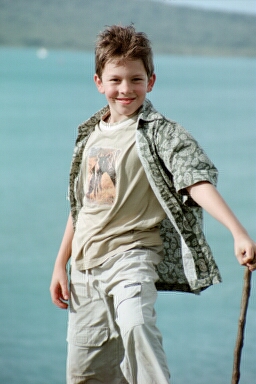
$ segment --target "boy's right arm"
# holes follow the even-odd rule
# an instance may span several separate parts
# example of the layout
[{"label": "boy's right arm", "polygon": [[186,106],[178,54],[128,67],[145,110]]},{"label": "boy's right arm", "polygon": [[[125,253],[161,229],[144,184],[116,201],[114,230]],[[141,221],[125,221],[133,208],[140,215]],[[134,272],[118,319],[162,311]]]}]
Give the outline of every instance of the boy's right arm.
[{"label": "boy's right arm", "polygon": [[66,301],[69,299],[68,280],[66,268],[67,263],[71,255],[72,240],[74,235],[71,213],[68,218],[66,227],[54,267],[50,288],[51,297],[54,304],[60,308],[67,309],[68,305]]}]

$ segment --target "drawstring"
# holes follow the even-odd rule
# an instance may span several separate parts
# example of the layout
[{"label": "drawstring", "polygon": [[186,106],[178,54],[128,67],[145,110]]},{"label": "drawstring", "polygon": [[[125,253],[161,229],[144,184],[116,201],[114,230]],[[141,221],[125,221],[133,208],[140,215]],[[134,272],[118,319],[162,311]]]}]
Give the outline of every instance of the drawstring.
[{"label": "drawstring", "polygon": [[90,287],[89,276],[89,271],[87,268],[86,272],[86,276],[85,274],[86,278],[86,283],[87,293],[87,297],[91,297]]}]

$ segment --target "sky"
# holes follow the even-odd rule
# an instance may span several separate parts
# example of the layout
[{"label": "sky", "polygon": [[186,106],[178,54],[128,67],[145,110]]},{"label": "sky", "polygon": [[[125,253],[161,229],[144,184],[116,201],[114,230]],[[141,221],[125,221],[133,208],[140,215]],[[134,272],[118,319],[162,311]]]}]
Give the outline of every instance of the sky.
[{"label": "sky", "polygon": [[252,14],[256,14],[256,0],[163,0],[161,1],[172,3],[170,4],[177,5],[187,5],[199,8],[218,10],[225,11],[240,12]]}]

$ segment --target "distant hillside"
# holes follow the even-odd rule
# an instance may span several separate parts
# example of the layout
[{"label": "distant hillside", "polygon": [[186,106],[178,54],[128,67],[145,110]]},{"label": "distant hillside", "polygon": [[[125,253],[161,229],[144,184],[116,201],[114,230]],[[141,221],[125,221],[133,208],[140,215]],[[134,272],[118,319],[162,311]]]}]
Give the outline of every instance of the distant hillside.
[{"label": "distant hillside", "polygon": [[183,7],[179,7],[151,0],[0,0],[0,45],[11,46],[23,46],[44,47],[58,49],[69,49],[92,50],[97,33],[103,29],[105,25],[134,23],[136,28],[147,33],[153,44],[154,51],[160,53],[198,55],[237,56],[256,56],[256,17],[242,14],[207,11]]}]

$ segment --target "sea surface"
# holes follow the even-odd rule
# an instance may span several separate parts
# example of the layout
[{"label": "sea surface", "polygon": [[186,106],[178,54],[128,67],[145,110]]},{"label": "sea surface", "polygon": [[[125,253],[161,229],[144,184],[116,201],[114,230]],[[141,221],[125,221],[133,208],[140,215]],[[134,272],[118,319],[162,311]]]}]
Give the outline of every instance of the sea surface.
[{"label": "sea surface", "polygon": [[[69,209],[66,198],[70,162],[78,125],[106,103],[104,97],[98,93],[93,83],[94,65],[92,52],[39,51],[32,49],[0,48],[0,55],[0,224],[0,384],[65,384],[66,332],[67,312],[56,308],[50,301],[49,287],[53,265],[62,236]],[[193,134],[204,148],[219,170],[219,190],[252,236],[256,239],[256,62],[255,58],[220,58],[155,56],[157,81],[154,90],[148,95],[157,109],[173,120],[177,121]],[[160,293],[156,306],[159,326],[163,334],[164,346],[171,371],[173,384],[226,384],[231,382],[234,349],[237,331],[244,271],[234,258],[232,237],[226,229],[209,216],[205,214],[205,231],[222,274],[223,283],[209,288],[199,296],[179,293]],[[255,276],[253,276],[242,355],[240,384],[256,383],[256,301]]]}]

